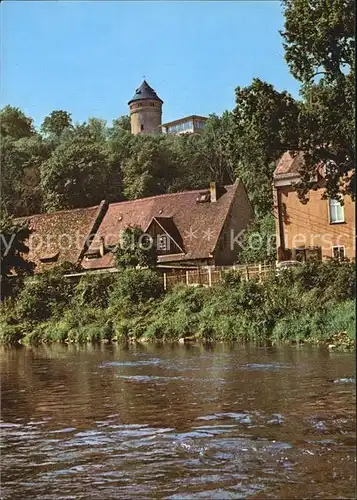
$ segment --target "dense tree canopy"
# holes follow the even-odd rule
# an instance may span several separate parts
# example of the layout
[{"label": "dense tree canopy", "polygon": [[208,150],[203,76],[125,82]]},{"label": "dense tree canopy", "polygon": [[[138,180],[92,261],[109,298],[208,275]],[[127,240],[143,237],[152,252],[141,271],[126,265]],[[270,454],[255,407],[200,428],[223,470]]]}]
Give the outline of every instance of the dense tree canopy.
[{"label": "dense tree canopy", "polygon": [[315,187],[309,180],[319,164],[328,165],[326,183],[326,195],[333,197],[348,193],[354,196],[355,186],[355,79],[354,75],[355,63],[355,0],[284,0],[283,5],[285,20],[285,28],[282,34],[287,62],[291,72],[302,84],[301,93],[302,99],[299,119],[296,130],[298,143],[296,148],[304,151],[306,164],[299,194],[304,197],[310,189]]},{"label": "dense tree canopy", "polygon": [[41,185],[44,196],[44,205],[49,211],[65,208],[74,208],[90,206],[99,203],[104,197],[108,198],[106,189],[110,181],[110,166],[111,160],[107,151],[98,143],[74,140],[61,144],[47,161],[41,165]]},{"label": "dense tree canopy", "polygon": [[236,175],[242,179],[253,203],[257,215],[264,215],[272,210],[272,190],[271,186],[273,174],[277,161],[284,151],[294,148],[297,139],[294,133],[299,112],[299,105],[288,92],[279,92],[271,85],[256,78],[250,86],[244,88],[238,87],[236,91],[236,106],[233,112],[233,127],[231,133],[231,149],[233,153]]},{"label": "dense tree canopy", "polygon": [[29,137],[35,134],[35,131],[33,125],[33,120],[25,115],[19,108],[13,107],[7,104],[0,112],[0,124],[1,136],[2,138],[9,137],[13,139],[19,139],[23,137]]},{"label": "dense tree canopy", "polygon": [[27,225],[23,223],[16,223],[9,216],[2,215],[0,222],[0,289],[1,299],[11,294],[11,275],[15,273],[20,276],[32,273],[34,267],[32,263],[27,261],[23,256],[29,252],[26,241],[31,233]]},{"label": "dense tree canopy", "polygon": [[59,138],[64,131],[72,128],[72,123],[71,114],[67,112],[61,110],[57,110],[52,112],[49,116],[45,117],[45,118],[41,126],[42,133],[50,137]]}]

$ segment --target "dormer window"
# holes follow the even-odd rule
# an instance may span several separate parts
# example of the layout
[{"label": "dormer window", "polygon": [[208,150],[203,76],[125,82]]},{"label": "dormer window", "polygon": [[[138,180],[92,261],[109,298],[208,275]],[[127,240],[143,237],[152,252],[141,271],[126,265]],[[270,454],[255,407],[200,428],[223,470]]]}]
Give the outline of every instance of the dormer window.
[{"label": "dormer window", "polygon": [[211,201],[210,200],[210,193],[208,192],[204,192],[206,193],[199,193],[199,194],[196,200],[198,204],[199,203],[203,203]]},{"label": "dormer window", "polygon": [[86,261],[93,260],[101,257],[101,256],[99,251],[94,251],[96,252],[86,253],[84,257]]},{"label": "dormer window", "polygon": [[160,251],[167,251],[169,246],[169,244],[168,237],[165,235],[160,235],[158,236],[157,249]]}]

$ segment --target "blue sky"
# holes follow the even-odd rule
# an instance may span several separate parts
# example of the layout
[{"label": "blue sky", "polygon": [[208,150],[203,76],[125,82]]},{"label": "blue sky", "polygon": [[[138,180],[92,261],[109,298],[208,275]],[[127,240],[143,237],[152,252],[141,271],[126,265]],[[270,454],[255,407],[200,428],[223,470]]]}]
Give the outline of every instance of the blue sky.
[{"label": "blue sky", "polygon": [[170,121],[190,114],[207,115],[211,113],[219,114],[234,107],[234,88],[249,85],[254,76],[272,83],[279,90],[287,90],[297,97],[299,84],[289,73],[284,57],[281,38],[278,32],[284,21],[279,1],[160,1],[15,1],[7,0],[1,4],[2,59],[1,108],[6,104],[20,107],[39,124],[53,110],[62,109],[72,113],[73,121],[83,121],[91,116],[111,120],[128,112],[127,103],[144,76],[164,101],[163,121]]}]

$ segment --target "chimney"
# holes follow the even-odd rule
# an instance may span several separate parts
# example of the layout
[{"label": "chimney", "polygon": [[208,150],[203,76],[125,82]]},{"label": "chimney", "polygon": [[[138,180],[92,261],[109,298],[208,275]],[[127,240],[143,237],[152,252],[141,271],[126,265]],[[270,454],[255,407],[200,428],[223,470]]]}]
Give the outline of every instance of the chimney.
[{"label": "chimney", "polygon": [[105,251],[104,238],[102,237],[100,237],[100,241],[99,252],[102,258],[105,254]]},{"label": "chimney", "polygon": [[217,201],[217,189],[216,182],[211,182],[210,185],[210,200],[212,203]]}]

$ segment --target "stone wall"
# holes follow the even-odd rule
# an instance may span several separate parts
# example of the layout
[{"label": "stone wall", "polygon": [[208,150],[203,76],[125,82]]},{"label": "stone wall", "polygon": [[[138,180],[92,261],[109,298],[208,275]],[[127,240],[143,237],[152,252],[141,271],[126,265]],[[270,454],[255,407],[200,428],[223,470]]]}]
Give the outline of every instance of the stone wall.
[{"label": "stone wall", "polygon": [[161,102],[153,100],[144,100],[140,101],[135,101],[130,104],[131,133],[135,135],[138,134],[157,133],[161,133],[162,115],[162,106]]}]

